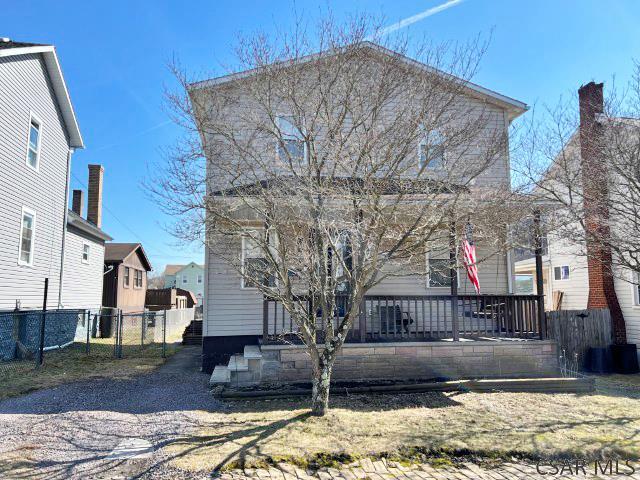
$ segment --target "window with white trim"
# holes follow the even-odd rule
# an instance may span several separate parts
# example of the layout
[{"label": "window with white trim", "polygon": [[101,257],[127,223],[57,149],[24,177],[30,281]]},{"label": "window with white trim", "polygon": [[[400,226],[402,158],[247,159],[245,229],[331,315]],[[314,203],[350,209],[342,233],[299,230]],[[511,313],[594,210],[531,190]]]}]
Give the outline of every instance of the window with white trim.
[{"label": "window with white trim", "polygon": [[294,117],[290,116],[278,116],[276,119],[277,126],[282,140],[277,143],[277,153],[279,158],[284,161],[301,161],[306,159],[307,153],[303,133],[296,125]]},{"label": "window with white trim", "polygon": [[561,266],[554,267],[554,280],[558,281],[567,280],[570,278],[570,271],[569,266],[565,265]]},{"label": "window with white trim", "polygon": [[633,276],[635,280],[633,284],[634,305],[639,306],[640,306],[640,273],[636,271],[633,275]]},{"label": "window with white trim", "polygon": [[36,170],[39,169],[41,142],[41,138],[42,122],[31,112],[29,127],[27,149],[27,157],[26,159],[27,165]]},{"label": "window with white trim", "polygon": [[203,282],[203,276],[202,274],[198,274],[197,277],[197,282],[198,284],[202,284]]},{"label": "window with white trim", "polygon": [[182,278],[182,282],[183,284],[187,284],[188,283],[188,279],[187,275],[183,275]]},{"label": "window with white trim", "polygon": [[275,278],[273,274],[268,271],[268,263],[259,245],[252,236],[254,237],[259,234],[263,234],[260,232],[254,232],[242,236],[242,271],[241,288],[257,288],[259,284],[270,287],[275,285]]},{"label": "window with white trim", "polygon": [[82,263],[88,264],[89,263],[90,251],[90,245],[86,243],[83,243],[82,259]]},{"label": "window with white trim", "polygon": [[128,267],[124,267],[123,286],[126,288],[128,288],[130,284],[130,268]]},{"label": "window with white trim", "polygon": [[421,172],[423,169],[432,170],[436,170],[441,169],[444,165],[445,156],[444,141],[444,137],[437,131],[431,131],[423,135],[423,137],[418,146],[418,167]]},{"label": "window with white trim", "polygon": [[30,266],[33,264],[33,256],[35,232],[35,219],[36,215],[35,212],[23,206],[22,212],[19,249],[18,264]]}]

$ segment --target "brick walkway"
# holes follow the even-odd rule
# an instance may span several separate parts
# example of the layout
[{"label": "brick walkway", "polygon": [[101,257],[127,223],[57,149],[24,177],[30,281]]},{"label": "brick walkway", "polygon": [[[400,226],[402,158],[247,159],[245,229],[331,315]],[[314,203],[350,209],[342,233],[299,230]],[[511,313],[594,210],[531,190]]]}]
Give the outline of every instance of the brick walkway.
[{"label": "brick walkway", "polygon": [[[467,463],[457,467],[442,467],[436,468],[427,464],[417,465],[406,467],[386,460],[374,461],[366,459],[340,469],[326,468],[315,473],[307,472],[291,465],[281,464],[276,468],[235,470],[221,475],[220,480],[239,480],[243,479],[274,480],[386,480],[390,479],[417,480],[492,480],[553,479],[586,478],[590,479],[639,478],[636,476],[620,475],[595,476],[593,470],[593,464],[586,467],[586,475],[580,471],[577,476],[566,471],[566,475],[542,475],[537,473],[535,465],[505,463],[495,468],[483,468],[471,463]],[[545,471],[551,473],[551,469],[546,466]]]}]

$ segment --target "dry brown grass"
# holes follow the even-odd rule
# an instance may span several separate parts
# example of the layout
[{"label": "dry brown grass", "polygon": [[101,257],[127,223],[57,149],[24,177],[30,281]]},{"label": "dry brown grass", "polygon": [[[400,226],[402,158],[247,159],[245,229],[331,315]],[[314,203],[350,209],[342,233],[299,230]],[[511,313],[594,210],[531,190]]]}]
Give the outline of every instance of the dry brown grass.
[{"label": "dry brown grass", "polygon": [[[17,362],[8,362],[0,364],[0,399],[16,396],[40,389],[52,387],[68,382],[98,378],[125,378],[149,372],[166,361],[162,356],[161,346],[153,345],[145,347],[144,355],[125,346],[123,350],[123,358],[119,359],[113,357],[113,339],[94,339],[90,355],[85,354],[84,345],[76,345],[60,351],[45,352],[45,357],[44,365],[40,368],[35,369],[35,360],[25,360]],[[177,350],[175,345],[167,346],[167,358]]]},{"label": "dry brown grass", "polygon": [[504,456],[519,452],[526,456],[593,456],[606,452],[637,458],[640,454],[640,389],[631,390],[617,387],[619,379],[598,378],[598,392],[590,395],[514,393],[432,393],[400,395],[333,397],[331,412],[323,418],[308,417],[308,403],[304,401],[252,401],[231,403],[229,412],[199,413],[204,426],[198,434],[171,445],[166,452],[173,455],[173,465],[188,470],[202,470],[216,468],[225,464],[258,463],[270,458],[286,458],[299,462],[319,453],[346,454],[356,457],[406,450],[411,448],[465,450],[491,455]]}]

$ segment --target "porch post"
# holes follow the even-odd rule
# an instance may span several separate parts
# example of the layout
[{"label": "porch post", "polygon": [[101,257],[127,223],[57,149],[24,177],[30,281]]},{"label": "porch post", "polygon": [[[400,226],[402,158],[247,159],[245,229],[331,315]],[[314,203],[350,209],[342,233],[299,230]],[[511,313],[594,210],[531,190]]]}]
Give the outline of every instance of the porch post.
[{"label": "porch post", "polygon": [[268,303],[267,299],[264,295],[263,298],[263,344],[266,344],[268,341]]},{"label": "porch post", "polygon": [[534,212],[533,225],[534,223],[534,235],[535,257],[536,279],[536,291],[538,299],[538,320],[540,339],[544,339],[546,336],[546,317],[544,305],[544,291],[543,276],[542,253],[542,242],[541,219],[540,209],[536,209]]},{"label": "porch post", "polygon": [[459,341],[458,310],[458,288],[457,275],[456,234],[455,221],[452,215],[452,219],[450,223],[449,247],[450,261],[450,270],[449,274],[451,278],[451,302],[452,324],[452,333],[454,341]]}]

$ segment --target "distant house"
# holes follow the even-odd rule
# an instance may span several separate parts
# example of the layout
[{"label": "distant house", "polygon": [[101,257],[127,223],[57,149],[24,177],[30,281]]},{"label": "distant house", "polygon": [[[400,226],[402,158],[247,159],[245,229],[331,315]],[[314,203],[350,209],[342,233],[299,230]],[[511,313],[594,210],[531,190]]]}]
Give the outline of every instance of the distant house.
[{"label": "distant house", "polygon": [[67,308],[98,308],[102,305],[104,269],[105,242],[112,240],[110,236],[101,230],[102,210],[102,193],[103,167],[99,165],[89,165],[88,200],[87,218],[83,217],[84,194],[83,190],[74,190],[72,198],[72,209],[67,212],[67,222],[65,236],[63,280],[62,289],[62,307]]},{"label": "distant house", "polygon": [[[0,37],[0,167],[0,211],[2,227],[0,231],[0,309],[27,308],[38,308],[42,307],[44,279],[49,278],[49,306],[62,305],[64,261],[68,187],[72,154],[76,148],[84,148],[82,138],[54,46],[19,42]],[[81,221],[77,221],[72,235],[79,234]]]},{"label": "distant house", "polygon": [[147,274],[152,268],[141,244],[137,243],[107,243],[105,250],[105,265],[104,286],[102,304],[106,307],[118,308],[126,312],[144,311],[147,286]]},{"label": "distant house", "polygon": [[191,261],[188,265],[167,265],[164,272],[165,282],[165,288],[176,287],[193,292],[197,298],[198,305],[202,305],[202,301],[204,292],[204,266]]},{"label": "distant house", "polygon": [[149,310],[155,311],[160,310],[191,308],[195,306],[197,302],[195,295],[190,291],[179,288],[171,287],[172,288],[156,289],[151,289],[147,290],[146,295],[145,307]]}]

